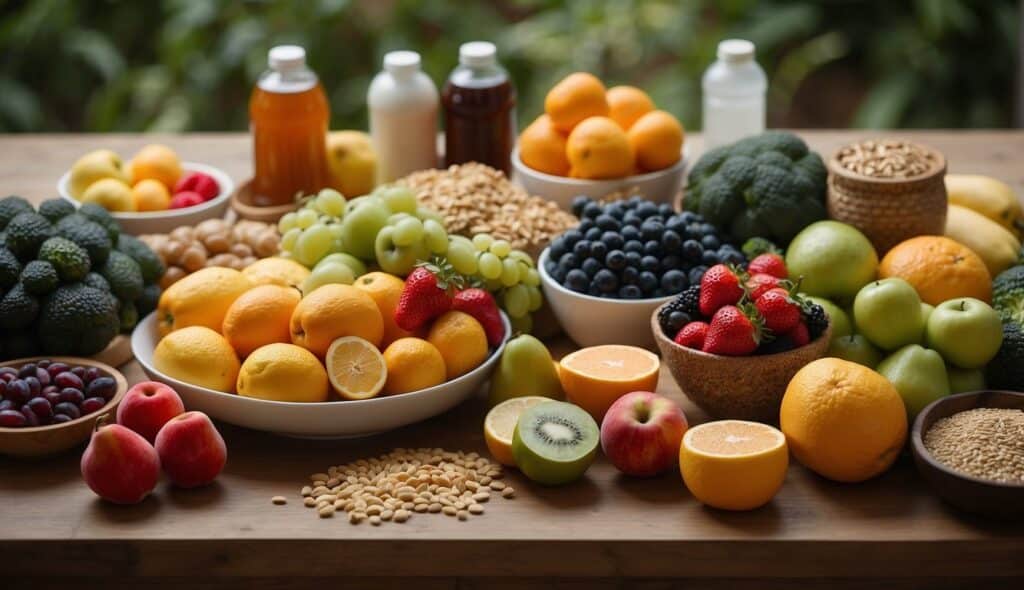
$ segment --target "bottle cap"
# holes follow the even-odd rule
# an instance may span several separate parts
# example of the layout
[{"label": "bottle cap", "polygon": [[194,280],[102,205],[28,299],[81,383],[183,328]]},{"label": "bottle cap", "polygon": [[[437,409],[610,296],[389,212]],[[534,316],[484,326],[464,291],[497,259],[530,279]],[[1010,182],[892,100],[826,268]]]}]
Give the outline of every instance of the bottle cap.
[{"label": "bottle cap", "polygon": [[739,39],[729,39],[719,43],[717,49],[717,55],[718,59],[731,63],[742,63],[753,59],[755,52],[755,47],[753,43],[747,40]]},{"label": "bottle cap", "polygon": [[459,51],[459,58],[460,64],[470,67],[476,67],[492,65],[496,62],[496,47],[493,43],[482,41],[475,41],[462,44]]},{"label": "bottle cap", "polygon": [[394,76],[405,76],[416,72],[420,70],[421,58],[417,52],[411,51],[393,51],[385,54],[383,61],[383,66],[386,71]]},{"label": "bottle cap", "polygon": [[293,45],[282,45],[273,47],[269,52],[268,57],[269,68],[280,72],[298,69],[305,67],[305,51],[301,46]]}]

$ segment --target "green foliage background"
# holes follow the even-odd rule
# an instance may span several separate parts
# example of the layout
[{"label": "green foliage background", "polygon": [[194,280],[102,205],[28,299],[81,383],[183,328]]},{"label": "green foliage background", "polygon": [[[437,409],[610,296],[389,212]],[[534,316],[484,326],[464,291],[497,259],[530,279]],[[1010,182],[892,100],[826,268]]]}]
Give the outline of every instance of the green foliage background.
[{"label": "green foliage background", "polygon": [[409,47],[422,53],[426,70],[439,86],[455,63],[459,43],[476,39],[494,39],[520,90],[520,121],[525,125],[539,112],[545,91],[564,74],[589,69],[610,83],[632,83],[646,88],[660,106],[680,116],[687,128],[700,127],[700,78],[722,38],[741,37],[753,40],[770,79],[770,123],[778,126],[995,127],[1011,125],[1018,49],[1019,6],[1015,0],[475,0],[299,0],[292,2],[245,0],[32,0],[0,2],[0,131],[193,131],[246,129],[249,89],[264,68],[267,48],[284,42],[304,45],[331,98],[333,128],[365,128],[365,91],[386,50]]}]

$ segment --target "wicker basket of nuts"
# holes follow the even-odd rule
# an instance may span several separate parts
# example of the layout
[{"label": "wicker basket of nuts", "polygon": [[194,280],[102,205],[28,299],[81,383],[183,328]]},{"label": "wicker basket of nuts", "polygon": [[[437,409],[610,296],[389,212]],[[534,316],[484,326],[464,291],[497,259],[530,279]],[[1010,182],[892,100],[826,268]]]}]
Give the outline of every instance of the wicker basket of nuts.
[{"label": "wicker basket of nuts", "polygon": [[138,236],[141,240],[151,247],[163,260],[167,269],[160,282],[161,288],[165,289],[188,274],[205,267],[220,266],[240,270],[259,259],[274,256],[278,251],[280,236],[275,225],[257,221],[241,220],[232,224],[222,219],[208,219],[193,227],[187,226],[178,227],[168,234],[153,234]]},{"label": "wicker basket of nuts", "polygon": [[828,196],[827,202],[829,217],[856,227],[868,237],[880,255],[904,240],[919,235],[943,235],[947,208],[947,195],[944,183],[946,161],[941,153],[929,147],[897,139],[863,141],[842,147],[829,161]]}]

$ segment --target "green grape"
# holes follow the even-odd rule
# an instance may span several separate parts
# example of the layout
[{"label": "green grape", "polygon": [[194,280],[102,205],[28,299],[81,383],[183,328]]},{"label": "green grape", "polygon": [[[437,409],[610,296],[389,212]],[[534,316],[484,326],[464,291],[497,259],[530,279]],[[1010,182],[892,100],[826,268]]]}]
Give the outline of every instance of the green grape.
[{"label": "green grape", "polygon": [[525,316],[528,312],[530,302],[527,287],[518,284],[509,288],[504,292],[503,301],[503,306],[507,314],[513,318],[519,318]]},{"label": "green grape", "polygon": [[500,280],[500,277],[495,279],[486,279],[484,282],[484,289],[489,292],[496,293],[503,289],[503,285]]},{"label": "green grape", "polygon": [[355,275],[351,268],[340,262],[329,262],[322,264],[318,264],[310,274],[302,283],[301,288],[304,296],[319,287],[328,284],[342,284],[351,285],[355,280]]},{"label": "green grape", "polygon": [[346,201],[345,197],[339,192],[333,189],[327,188],[321,190],[313,201],[321,212],[332,217],[341,217],[344,213]]},{"label": "green grape", "polygon": [[497,256],[489,252],[483,252],[478,259],[479,273],[486,279],[496,279],[501,276],[503,269],[501,261]]},{"label": "green grape", "polygon": [[527,334],[532,333],[533,325],[532,315],[527,314],[518,318],[510,318],[510,325],[513,333]]},{"label": "green grape", "polygon": [[342,225],[337,222],[325,224],[331,233],[333,239],[338,240],[342,238],[343,234]]},{"label": "green grape", "polygon": [[416,207],[415,216],[424,221],[429,219],[435,221],[444,226],[445,222],[443,217],[438,213],[432,209],[422,206]]},{"label": "green grape", "polygon": [[382,189],[379,194],[380,197],[392,212],[403,212],[411,214],[416,212],[418,204],[415,193],[407,187],[401,186],[390,186]]},{"label": "green grape", "polygon": [[532,258],[529,254],[524,251],[517,249],[511,251],[508,255],[508,257],[515,259],[525,264],[530,267],[534,267],[534,262]]},{"label": "green grape", "polygon": [[522,274],[520,281],[524,284],[529,287],[537,287],[540,283],[540,277],[538,271],[534,268],[530,268]]},{"label": "green grape", "polygon": [[405,217],[397,222],[393,227],[392,238],[395,245],[401,247],[410,246],[419,242],[423,239],[424,233],[424,228],[423,224],[419,219],[412,217]]},{"label": "green grape", "polygon": [[489,248],[490,252],[501,258],[507,257],[511,251],[511,245],[508,241],[499,239],[492,242]]},{"label": "green grape", "polygon": [[297,227],[293,227],[285,232],[284,232],[280,241],[280,247],[282,251],[289,252],[294,251],[296,243],[301,234],[303,233],[301,229]]},{"label": "green grape", "polygon": [[288,212],[279,219],[278,226],[279,232],[283,235],[293,228],[297,228],[297,214],[294,212]]},{"label": "green grape", "polygon": [[528,286],[526,287],[529,298],[528,310],[531,312],[537,311],[543,304],[543,297],[540,289],[534,286]]},{"label": "green grape", "polygon": [[317,222],[319,217],[315,211],[311,209],[305,208],[296,213],[296,225],[302,229],[307,229]]},{"label": "green grape", "polygon": [[432,219],[428,219],[422,222],[422,226],[424,231],[424,240],[427,247],[432,253],[439,254],[443,254],[447,251],[448,245],[448,235],[443,226],[443,225]]},{"label": "green grape", "polygon": [[520,280],[520,275],[519,262],[507,258],[502,261],[502,272],[500,276],[501,283],[506,287],[510,287],[517,284]]},{"label": "green grape", "polygon": [[476,234],[472,239],[474,245],[476,249],[482,252],[487,252],[493,242],[493,238],[487,234]]},{"label": "green grape", "polygon": [[404,219],[412,218],[419,219],[407,213],[400,212],[398,213],[394,213],[389,216],[387,220],[387,225],[396,225],[400,221]]},{"label": "green grape", "polygon": [[476,274],[478,270],[477,254],[471,243],[467,240],[463,241],[455,240],[453,235],[453,238],[448,245],[446,257],[458,273],[469,276]]},{"label": "green grape", "polygon": [[324,224],[314,224],[304,231],[297,241],[294,252],[298,261],[307,266],[311,267],[330,252],[334,240],[329,229]]}]

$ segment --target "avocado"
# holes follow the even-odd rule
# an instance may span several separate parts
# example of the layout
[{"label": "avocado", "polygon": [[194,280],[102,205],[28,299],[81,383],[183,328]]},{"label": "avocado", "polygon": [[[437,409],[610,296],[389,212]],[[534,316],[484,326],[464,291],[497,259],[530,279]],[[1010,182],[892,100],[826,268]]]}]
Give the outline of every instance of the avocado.
[{"label": "avocado", "polygon": [[47,219],[34,212],[24,212],[16,215],[7,225],[5,243],[8,249],[24,262],[35,258],[40,246],[53,235],[53,227]]},{"label": "avocado", "polygon": [[75,213],[75,206],[66,200],[59,198],[54,198],[42,202],[38,210],[39,214],[46,218],[52,223],[56,223],[62,218]]},{"label": "avocado", "polygon": [[78,213],[102,226],[107,232],[112,245],[116,246],[120,235],[120,228],[117,222],[106,209],[98,205],[91,203],[87,203],[79,206]]},{"label": "avocado", "polygon": [[0,200],[0,230],[5,229],[8,224],[14,217],[20,213],[35,211],[32,206],[28,201],[21,197],[11,195]]},{"label": "avocado", "polygon": [[97,267],[105,262],[113,245],[107,232],[102,226],[86,217],[78,214],[72,214],[61,219],[56,226],[56,235],[66,238],[79,245],[87,251],[93,267]]},{"label": "avocado", "polygon": [[159,285],[154,282],[145,286],[141,296],[135,302],[136,307],[140,318],[143,318],[155,310],[158,304],[162,291]]},{"label": "avocado", "polygon": [[21,283],[25,290],[29,293],[37,296],[45,295],[56,289],[60,282],[60,279],[57,271],[51,263],[41,260],[32,260],[23,269],[20,277]]},{"label": "avocado", "polygon": [[37,299],[26,291],[22,284],[18,283],[13,286],[0,301],[0,327],[5,331],[18,330],[27,326],[36,318],[40,307]]},{"label": "avocado", "polygon": [[157,254],[146,244],[134,236],[125,234],[121,236],[118,242],[117,249],[132,258],[139,266],[141,270],[144,282],[148,284],[157,281],[164,274],[165,268],[163,262]]},{"label": "avocado", "polygon": [[1011,320],[1003,322],[1003,338],[1002,343],[996,355],[985,367],[986,381],[989,388],[1016,391],[1024,391],[1024,329],[1016,322]]},{"label": "avocado", "polygon": [[91,264],[89,255],[86,250],[71,240],[61,237],[52,237],[44,242],[40,248],[37,257],[52,264],[62,281],[69,282],[79,281],[89,272]]},{"label": "avocado", "polygon": [[110,290],[110,284],[101,275],[96,272],[90,272],[83,278],[82,283],[88,286],[104,291],[109,292]]},{"label": "avocado", "polygon": [[27,331],[20,331],[4,335],[1,343],[4,357],[9,359],[29,357],[37,355],[39,351],[39,345],[34,333]]},{"label": "avocado", "polygon": [[61,286],[44,300],[40,313],[37,332],[44,354],[88,356],[102,351],[118,333],[120,329],[118,315],[114,300],[107,293],[80,283],[74,283]]},{"label": "avocado", "polygon": [[141,295],[144,285],[140,267],[131,257],[114,249],[110,254],[106,262],[96,270],[109,282],[113,294],[119,299],[125,301],[133,301]]},{"label": "avocado", "polygon": [[0,243],[0,289],[5,289],[16,283],[22,269],[21,263],[13,253]]},{"label": "avocado", "polygon": [[125,333],[130,333],[137,324],[139,317],[136,305],[132,302],[121,302],[119,313],[120,330]]}]

